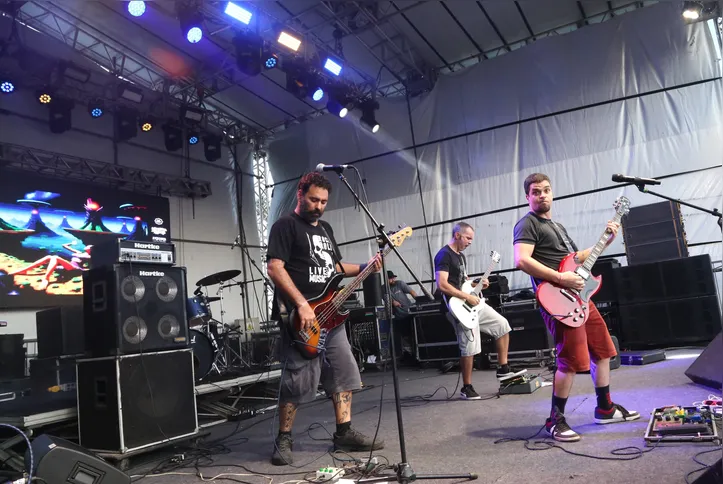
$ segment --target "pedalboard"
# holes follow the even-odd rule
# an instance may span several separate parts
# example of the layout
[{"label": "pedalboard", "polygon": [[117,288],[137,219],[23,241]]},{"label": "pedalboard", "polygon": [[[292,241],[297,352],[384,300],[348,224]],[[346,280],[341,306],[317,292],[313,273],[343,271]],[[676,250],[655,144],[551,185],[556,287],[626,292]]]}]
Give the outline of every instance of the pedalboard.
[{"label": "pedalboard", "polygon": [[543,380],[538,376],[525,373],[525,374],[500,382],[500,387],[499,392],[501,395],[508,394],[529,394],[533,393],[543,386]]},{"label": "pedalboard", "polygon": [[699,407],[689,406],[669,406],[657,408],[653,411],[644,437],[647,443],[656,443],[669,441],[674,442],[720,442],[720,438],[712,409],[707,404]]},{"label": "pedalboard", "polygon": [[137,241],[122,239],[118,239],[93,246],[91,252],[91,268],[106,266],[120,263],[168,265],[171,266],[175,264],[175,246],[171,243],[166,243]]}]

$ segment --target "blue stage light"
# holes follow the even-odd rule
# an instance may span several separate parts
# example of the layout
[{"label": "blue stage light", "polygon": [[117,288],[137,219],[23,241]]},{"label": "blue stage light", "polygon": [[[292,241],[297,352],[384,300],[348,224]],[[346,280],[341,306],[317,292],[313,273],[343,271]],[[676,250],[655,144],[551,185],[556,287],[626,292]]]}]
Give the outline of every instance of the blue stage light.
[{"label": "blue stage light", "polygon": [[8,94],[13,92],[15,89],[15,87],[13,83],[9,81],[4,81],[0,83],[0,92]]},{"label": "blue stage light", "polygon": [[248,25],[252,17],[252,13],[245,9],[237,5],[232,2],[228,2],[225,9],[225,13],[235,19],[243,23]]},{"label": "blue stage light", "polygon": [[315,101],[319,101],[323,98],[324,94],[324,93],[323,89],[319,88],[317,88],[314,93],[313,92],[312,99]]},{"label": "blue stage light", "polygon": [[131,15],[135,17],[139,17],[143,15],[146,9],[145,2],[143,1],[138,1],[134,0],[129,2],[127,7],[128,11]]},{"label": "blue stage light", "polygon": [[199,139],[197,136],[193,135],[189,137],[189,144],[194,145],[198,143]]},{"label": "blue stage light", "polygon": [[197,43],[202,39],[203,35],[203,33],[200,27],[194,26],[189,29],[186,34],[186,37],[189,43]]},{"label": "blue stage light", "polygon": [[333,74],[337,76],[339,76],[342,69],[341,65],[330,58],[327,58],[325,63],[324,68]]},{"label": "blue stage light", "polygon": [[101,108],[96,107],[91,110],[91,116],[95,118],[102,116],[103,112]]},{"label": "blue stage light", "polygon": [[268,69],[272,69],[277,66],[278,61],[275,55],[271,55],[266,59],[265,63],[265,67]]}]

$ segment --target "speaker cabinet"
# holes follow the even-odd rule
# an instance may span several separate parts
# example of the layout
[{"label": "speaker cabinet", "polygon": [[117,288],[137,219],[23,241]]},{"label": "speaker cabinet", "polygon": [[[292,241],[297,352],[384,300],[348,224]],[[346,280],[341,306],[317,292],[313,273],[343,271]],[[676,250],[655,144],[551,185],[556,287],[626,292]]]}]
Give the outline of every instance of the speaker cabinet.
[{"label": "speaker cabinet", "polygon": [[38,358],[49,358],[81,354],[85,353],[85,344],[83,324],[83,306],[70,306],[56,307],[36,312],[36,326]]},{"label": "speaker cabinet", "polygon": [[[130,484],[131,480],[129,476],[80,446],[66,440],[44,434],[31,441],[31,446],[33,454],[33,476],[41,479],[46,483],[93,484]],[[26,469],[30,468],[30,450],[27,450],[25,456]]]},{"label": "speaker cabinet", "polygon": [[417,360],[421,362],[434,361],[456,360],[460,357],[460,353],[456,333],[454,327],[447,319],[446,314],[439,312],[430,314],[420,314],[414,316],[414,333],[417,355]]},{"label": "speaker cabinet", "polygon": [[615,282],[615,271],[622,266],[617,259],[603,259],[596,262],[591,271],[596,276],[602,276],[602,282],[601,287],[597,294],[593,297],[595,302],[618,302],[617,288]]},{"label": "speaker cabinet", "polygon": [[9,379],[20,379],[25,377],[25,365],[26,351],[24,347],[24,334],[2,334],[0,337],[0,380]]},{"label": "speaker cabinet", "polygon": [[709,343],[721,329],[721,315],[717,295],[702,297],[645,303],[619,306],[619,310],[621,325],[621,341],[624,347],[633,349],[638,348],[676,346],[691,344]]},{"label": "speaker cabinet", "polygon": [[723,459],[719,459],[716,463],[713,464],[694,481],[693,480],[693,484],[719,484],[723,483]]},{"label": "speaker cabinet", "polygon": [[198,430],[196,407],[192,349],[79,360],[77,366],[78,418],[80,445],[95,451],[123,453],[196,434]]},{"label": "speaker cabinet", "polygon": [[381,278],[381,273],[371,273],[363,282],[364,307],[374,307],[383,306]]},{"label": "speaker cabinet", "polygon": [[186,319],[186,302],[187,296],[185,268],[136,264],[118,264],[91,269],[83,274],[84,298],[84,321],[86,348],[95,357],[182,348],[188,346],[188,327]]},{"label": "speaker cabinet", "polygon": [[545,324],[539,309],[530,309],[515,311],[506,311],[501,314],[508,320],[512,330],[510,334],[509,349],[510,352],[537,350],[542,350],[554,348],[554,341]]},{"label": "speaker cabinet", "polygon": [[630,212],[622,219],[623,235],[628,263],[631,266],[652,262],[683,258],[688,256],[688,250],[684,227],[680,211],[680,203],[665,201],[657,203],[631,208]]},{"label": "speaker cabinet", "polygon": [[706,386],[720,390],[723,389],[723,332],[717,335],[686,371],[685,375],[693,381]]}]

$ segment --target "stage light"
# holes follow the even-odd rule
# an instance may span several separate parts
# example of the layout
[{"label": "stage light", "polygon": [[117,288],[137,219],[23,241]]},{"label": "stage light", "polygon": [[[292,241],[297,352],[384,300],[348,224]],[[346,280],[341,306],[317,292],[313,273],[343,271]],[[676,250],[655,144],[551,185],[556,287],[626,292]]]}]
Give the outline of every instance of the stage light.
[{"label": "stage light", "polygon": [[89,70],[81,68],[72,64],[68,62],[62,61],[59,67],[60,73],[61,71],[63,77],[77,81],[81,83],[85,83],[89,81],[91,74]]},{"label": "stage light", "polygon": [[236,62],[239,69],[245,74],[251,76],[257,76],[261,71],[263,51],[263,40],[260,36],[247,32],[245,33],[240,33],[234,37],[233,41],[236,51]]},{"label": "stage light", "polygon": [[329,112],[343,119],[348,113],[348,109],[340,103],[330,97],[327,103],[327,108]]},{"label": "stage light", "polygon": [[321,88],[317,88],[314,92],[312,96],[312,98],[313,100],[318,102],[319,101],[323,98],[324,94],[324,90]]},{"label": "stage light", "polygon": [[252,13],[245,9],[237,5],[232,2],[228,2],[225,9],[225,13],[231,17],[243,23],[248,25],[252,17]]},{"label": "stage light", "polygon": [[682,15],[686,23],[703,22],[720,16],[718,2],[714,1],[685,1],[683,4],[683,10]]},{"label": "stage light", "polygon": [[137,103],[141,103],[143,99],[143,91],[139,88],[126,83],[118,85],[118,95],[124,99],[133,102]]},{"label": "stage light", "polygon": [[278,43],[279,43],[289,48],[294,51],[298,51],[301,44],[301,41],[285,32],[282,31],[278,38]]},{"label": "stage light", "polygon": [[0,83],[0,92],[7,94],[14,92],[15,88],[15,85],[10,81],[5,80],[1,82]]},{"label": "stage light", "polygon": [[198,143],[199,142],[199,138],[198,135],[194,134],[190,134],[188,139],[189,143],[189,144],[194,145]]},{"label": "stage light", "polygon": [[330,58],[327,58],[324,67],[326,70],[337,76],[339,76],[341,72],[342,68],[342,66],[341,65]]},{"label": "stage light", "polygon": [[53,98],[50,91],[46,89],[44,89],[36,91],[36,99],[42,104],[50,104]]},{"label": "stage light", "polygon": [[188,120],[196,123],[201,122],[205,114],[205,110],[199,108],[187,107],[182,108],[182,117]]},{"label": "stage light", "polygon": [[203,38],[202,23],[203,19],[199,12],[194,9],[187,8],[179,12],[179,17],[181,29],[188,42],[193,43],[197,43]]},{"label": "stage light", "polygon": [[88,111],[92,118],[99,118],[105,113],[101,104],[96,102],[93,102],[88,105]]},{"label": "stage light", "polygon": [[119,109],[115,114],[114,118],[115,132],[117,141],[126,141],[136,136],[137,136],[137,114],[135,111],[128,109]]},{"label": "stage light", "polygon": [[134,0],[129,2],[127,7],[128,11],[131,15],[135,17],[139,17],[143,15],[146,9],[145,1],[138,1]]},{"label": "stage light", "polygon": [[381,128],[375,117],[375,111],[379,106],[376,101],[365,101],[360,107],[362,112],[362,116],[360,118],[361,124],[370,130],[372,133],[376,133]]},{"label": "stage light", "polygon": [[164,132],[164,142],[165,146],[168,151],[175,151],[179,150],[182,146],[182,132],[180,128],[175,125],[169,124],[165,124],[162,128]]},{"label": "stage light", "polygon": [[685,19],[692,20],[697,20],[700,16],[702,9],[702,4],[698,2],[694,1],[685,1],[683,5],[683,14],[682,14]]},{"label": "stage light", "polygon": [[222,137],[217,135],[211,134],[206,134],[203,139],[204,143],[204,154],[207,161],[212,162],[218,160],[221,156],[221,145]]},{"label": "stage light", "polygon": [[148,132],[152,130],[154,125],[153,121],[150,117],[146,116],[147,117],[140,117],[139,120],[139,126],[143,132]]},{"label": "stage light", "polygon": [[279,60],[278,56],[272,53],[270,54],[265,55],[265,60],[264,65],[266,69],[272,69],[278,66]]},{"label": "stage light", "polygon": [[60,134],[71,129],[72,125],[72,110],[74,106],[73,101],[61,98],[57,98],[50,104],[49,115],[49,125],[51,133]]}]

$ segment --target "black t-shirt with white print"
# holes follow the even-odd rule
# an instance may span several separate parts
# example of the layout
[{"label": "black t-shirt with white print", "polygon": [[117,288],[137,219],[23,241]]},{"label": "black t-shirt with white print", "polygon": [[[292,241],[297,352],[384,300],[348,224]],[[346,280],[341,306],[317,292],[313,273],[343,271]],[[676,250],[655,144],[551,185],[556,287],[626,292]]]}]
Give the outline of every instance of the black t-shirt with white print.
[{"label": "black t-shirt with white print", "polygon": [[[308,299],[318,296],[324,288],[329,279],[336,273],[336,263],[341,261],[341,256],[335,240],[331,226],[327,223],[320,220],[316,226],[310,224],[297,214],[293,212],[278,219],[271,228],[268,242],[267,259],[278,259],[285,262],[285,268],[294,284],[304,297]],[[277,296],[281,295],[286,302],[290,303],[284,295],[276,293],[274,299],[273,318],[278,319]]]}]

